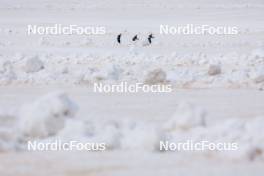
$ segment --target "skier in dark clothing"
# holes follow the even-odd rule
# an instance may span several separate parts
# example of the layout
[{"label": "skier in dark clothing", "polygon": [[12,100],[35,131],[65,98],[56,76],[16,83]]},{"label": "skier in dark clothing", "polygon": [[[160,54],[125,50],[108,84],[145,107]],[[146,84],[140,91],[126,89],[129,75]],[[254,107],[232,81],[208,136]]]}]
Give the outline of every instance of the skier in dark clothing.
[{"label": "skier in dark clothing", "polygon": [[150,45],[152,42],[153,37],[154,38],[153,34],[150,34],[148,37],[148,41]]},{"label": "skier in dark clothing", "polygon": [[132,39],[132,41],[134,41],[139,40],[138,35],[135,35]]},{"label": "skier in dark clothing", "polygon": [[117,37],[117,41],[120,45],[121,43],[121,34],[122,36],[121,32]]}]

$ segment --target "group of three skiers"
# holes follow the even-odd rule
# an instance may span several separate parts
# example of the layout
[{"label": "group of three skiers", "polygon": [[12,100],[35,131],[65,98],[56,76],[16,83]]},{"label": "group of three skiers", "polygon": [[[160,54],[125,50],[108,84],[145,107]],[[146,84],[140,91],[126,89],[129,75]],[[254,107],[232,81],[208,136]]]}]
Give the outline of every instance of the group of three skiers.
[{"label": "group of three skiers", "polygon": [[[147,40],[149,45],[150,44],[152,43],[152,39],[154,38],[153,34],[149,34]],[[119,33],[117,37],[117,41],[120,45],[122,43],[121,40],[122,36],[121,32],[120,35]],[[137,41],[138,39],[139,41],[138,35],[135,35],[132,39],[133,42]]]}]

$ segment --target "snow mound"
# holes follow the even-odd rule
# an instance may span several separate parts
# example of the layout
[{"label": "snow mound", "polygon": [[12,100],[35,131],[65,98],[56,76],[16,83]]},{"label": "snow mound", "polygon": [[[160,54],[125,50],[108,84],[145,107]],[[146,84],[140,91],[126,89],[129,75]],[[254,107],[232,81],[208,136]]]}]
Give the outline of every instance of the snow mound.
[{"label": "snow mound", "polygon": [[264,82],[264,73],[263,75],[259,75],[255,78],[254,82],[255,80],[255,83],[260,83]]},{"label": "snow mound", "polygon": [[87,142],[106,143],[106,150],[135,150],[154,151],[158,149],[159,141],[161,137],[160,132],[154,125],[148,125],[142,122],[124,121],[123,120],[119,121],[111,120],[113,121],[99,121],[91,122],[93,121],[86,122],[69,119],[66,123],[65,128],[58,133],[57,137],[66,141],[73,140],[77,140]]},{"label": "snow mound", "polygon": [[147,73],[146,78],[145,76],[144,82],[147,84],[159,84],[166,83],[167,79],[166,78],[167,76],[165,71],[160,68],[156,69],[155,69]]},{"label": "snow mound", "polygon": [[147,125],[143,123],[142,123],[129,128],[125,128],[123,131],[122,135],[123,137],[121,141],[121,148],[125,150],[138,150],[153,151],[157,151],[159,148],[159,142],[162,138],[162,132],[152,125]]},{"label": "snow mound", "polygon": [[221,74],[221,69],[220,65],[210,65],[208,69],[208,75],[212,76],[216,75]]},{"label": "snow mound", "polygon": [[19,114],[19,128],[21,133],[25,136],[31,138],[42,138],[55,135],[58,131],[64,128],[65,120],[68,118],[74,117],[77,107],[73,101],[64,93],[60,92],[56,93],[52,93],[42,97],[38,100],[30,104],[25,105],[21,107]]},{"label": "snow mound", "polygon": [[40,60],[38,56],[33,56],[35,57],[32,57],[26,60],[26,62],[24,66],[24,69],[26,73],[32,73],[37,72],[43,69],[44,69],[44,63]]},{"label": "snow mound", "polygon": [[117,121],[108,121],[104,122],[99,123],[101,124],[95,123],[94,124],[94,136],[90,139],[96,142],[101,142],[106,143],[106,147],[109,151],[110,150],[120,149],[120,144],[122,137],[122,126],[121,122]]},{"label": "snow mound", "polygon": [[10,61],[6,61],[1,64],[0,65],[0,84],[10,84],[12,81],[17,79],[17,77],[14,71],[13,72],[13,67],[11,62]]},{"label": "snow mound", "polygon": [[205,118],[206,116],[206,112],[202,108],[198,107],[193,104],[189,103],[182,103],[176,108],[176,112],[174,114],[168,121],[164,123],[163,129],[167,131],[184,130],[188,130],[194,127],[201,126],[205,126],[206,124]]},{"label": "snow mound", "polygon": [[[207,155],[226,159],[231,160],[241,160],[252,161],[259,160],[263,161],[264,157],[264,140],[263,129],[261,125],[264,121],[263,117],[258,118],[254,118],[249,120],[245,120],[237,118],[225,120],[224,122],[218,123],[214,125],[208,126],[198,126],[191,128],[188,130],[166,131],[166,135],[165,139],[170,142],[175,143],[179,143],[188,141],[192,141],[194,143],[203,141],[207,141],[213,144],[223,144],[227,146],[231,144],[238,147],[231,150],[221,150],[215,149],[213,150],[208,148],[203,150],[200,155],[208,156]],[[191,150],[187,152],[192,152]]]}]

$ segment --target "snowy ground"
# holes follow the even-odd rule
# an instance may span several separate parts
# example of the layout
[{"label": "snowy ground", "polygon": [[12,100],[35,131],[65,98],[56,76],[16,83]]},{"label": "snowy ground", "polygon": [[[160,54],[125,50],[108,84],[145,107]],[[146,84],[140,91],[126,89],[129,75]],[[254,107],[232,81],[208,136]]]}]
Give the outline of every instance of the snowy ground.
[{"label": "snowy ground", "polygon": [[[205,175],[259,175],[263,174],[264,150],[263,124],[264,120],[264,69],[264,4],[262,0],[163,0],[154,0],[150,2],[146,0],[101,0],[97,2],[92,1],[30,0],[0,0],[0,171],[0,175],[60,175],[64,176],[99,175]],[[174,89],[172,93],[101,94],[92,92],[93,82],[114,83],[125,81],[130,83],[145,82],[149,74],[156,68],[166,75],[163,81],[173,85]],[[23,142],[28,137],[42,140],[51,139],[55,136],[70,139],[105,141],[110,149],[105,152],[25,152]],[[172,141],[189,138],[199,140],[205,137],[214,142],[219,140],[238,142],[241,146],[240,150],[232,153],[210,152],[160,152],[155,149],[157,141],[170,135]],[[27,35],[27,24],[49,25],[54,23],[84,25],[106,25],[106,34],[98,36],[59,35],[53,36]],[[239,35],[174,35],[159,35],[159,24],[176,25],[195,24],[223,25],[238,26]],[[152,46],[141,46],[150,31],[155,35]],[[125,41],[121,46],[116,44],[116,35],[125,31]],[[126,41],[135,34],[139,34],[141,39],[136,45]],[[210,74],[213,65],[221,71],[214,74]],[[86,133],[92,133],[93,139]],[[48,124],[44,119],[51,119]],[[59,91],[67,94],[54,93]]]},{"label": "snowy ground", "polygon": [[[197,170],[197,173],[204,175],[222,175],[223,170],[227,174],[234,175],[232,174],[246,175],[250,174],[257,175],[261,175],[263,170],[263,157],[259,156],[251,158],[251,150],[254,150],[255,144],[250,140],[257,140],[258,144],[261,144],[261,131],[263,120],[257,121],[254,127],[260,127],[249,133],[240,128],[240,122],[247,120],[246,124],[254,123],[254,117],[263,117],[263,94],[261,91],[247,90],[225,90],[221,89],[199,90],[178,90],[172,93],[166,94],[128,94],[124,95],[120,94],[115,94],[109,95],[92,93],[88,88],[79,88],[40,87],[36,88],[1,88],[0,106],[6,109],[10,108],[19,107],[23,104],[30,103],[42,95],[59,90],[65,90],[79,106],[79,113],[77,113],[75,119],[79,121],[95,121],[99,123],[104,123],[110,120],[115,122],[130,121],[138,123],[147,122],[145,125],[146,130],[150,129],[148,124],[161,124],[173,115],[177,106],[184,101],[192,102],[206,109],[207,115],[208,128],[216,129],[216,131],[211,131],[214,135],[219,132],[222,139],[227,140],[234,135],[238,141],[246,135],[254,135],[245,143],[242,142],[242,147],[249,145],[248,149],[229,154],[219,153],[191,153],[185,152],[181,153],[167,152],[163,153],[152,151],[152,141],[148,139],[153,137],[152,132],[137,130],[133,131],[144,139],[138,142],[136,136],[127,136],[124,140],[129,144],[138,144],[140,148],[136,146],[131,148],[118,148],[104,152],[35,152],[31,153],[25,152],[5,152],[0,155],[1,160],[1,173],[5,175],[16,175],[19,171],[20,175],[39,175],[90,175],[133,175],[140,172],[144,175],[191,175],[194,173],[190,169]],[[73,127],[67,132],[83,135],[79,130],[74,131],[74,123],[69,125]],[[110,138],[113,131],[110,130],[106,135]],[[256,138],[255,133],[259,133],[260,139]],[[9,166],[13,164],[12,169],[4,169]],[[221,136],[226,132],[230,134],[227,136]],[[210,163],[210,168],[204,167]],[[17,90],[24,93],[17,94]],[[239,120],[232,122],[232,118]],[[104,126],[105,131],[108,126]],[[83,126],[77,126],[78,129]]]}]

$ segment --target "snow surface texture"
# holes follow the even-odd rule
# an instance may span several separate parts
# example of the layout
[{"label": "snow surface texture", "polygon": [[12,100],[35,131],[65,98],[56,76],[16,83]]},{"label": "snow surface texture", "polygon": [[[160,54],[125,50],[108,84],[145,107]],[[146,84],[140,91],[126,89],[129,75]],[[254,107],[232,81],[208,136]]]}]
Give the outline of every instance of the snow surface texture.
[{"label": "snow surface texture", "polygon": [[[18,61],[7,58],[9,61],[1,62],[0,79],[0,84],[5,85],[9,84],[14,85],[28,84],[32,85],[57,84],[61,84],[74,85],[72,84],[91,85],[95,82],[104,82],[119,83],[124,80],[131,83],[136,82],[143,82],[149,84],[161,84],[168,83],[180,88],[222,87],[227,88],[233,87],[248,88],[258,87],[264,84],[264,57],[255,55],[244,56],[236,55],[233,58],[228,56],[221,56],[214,58],[204,55],[198,54],[196,55],[188,55],[182,56],[178,55],[166,56],[158,56],[150,58],[142,55],[137,55],[115,56],[111,55],[103,57],[90,55],[86,55],[70,57],[65,57],[57,55],[47,56],[46,55],[30,57],[21,57]],[[220,64],[211,64],[209,63],[222,63]]]},{"label": "snow surface texture", "polygon": [[[199,154],[207,156],[209,154],[218,157],[226,157],[230,159],[242,159],[251,161],[256,160],[263,160],[264,144],[264,133],[262,125],[263,121],[263,117],[255,118],[249,120],[235,119],[231,119],[216,125],[207,125],[206,120],[207,116],[205,110],[191,103],[183,103],[175,107],[175,112],[173,116],[167,120],[160,123],[140,121],[122,120],[110,120],[72,119],[76,112],[77,105],[64,93],[53,93],[42,97],[33,103],[20,107],[19,114],[1,111],[0,116],[1,127],[0,138],[0,146],[2,151],[15,150],[25,148],[26,141],[30,139],[38,140],[43,142],[55,139],[60,139],[64,141],[76,140],[82,142],[105,142],[108,150],[127,150],[153,152],[161,152],[159,145],[159,141],[180,142],[191,140],[194,142],[209,141],[214,143],[221,142],[235,142],[239,144],[239,149],[236,151],[227,151],[223,152],[206,150]],[[20,133],[14,133],[15,127],[19,128]]]}]

